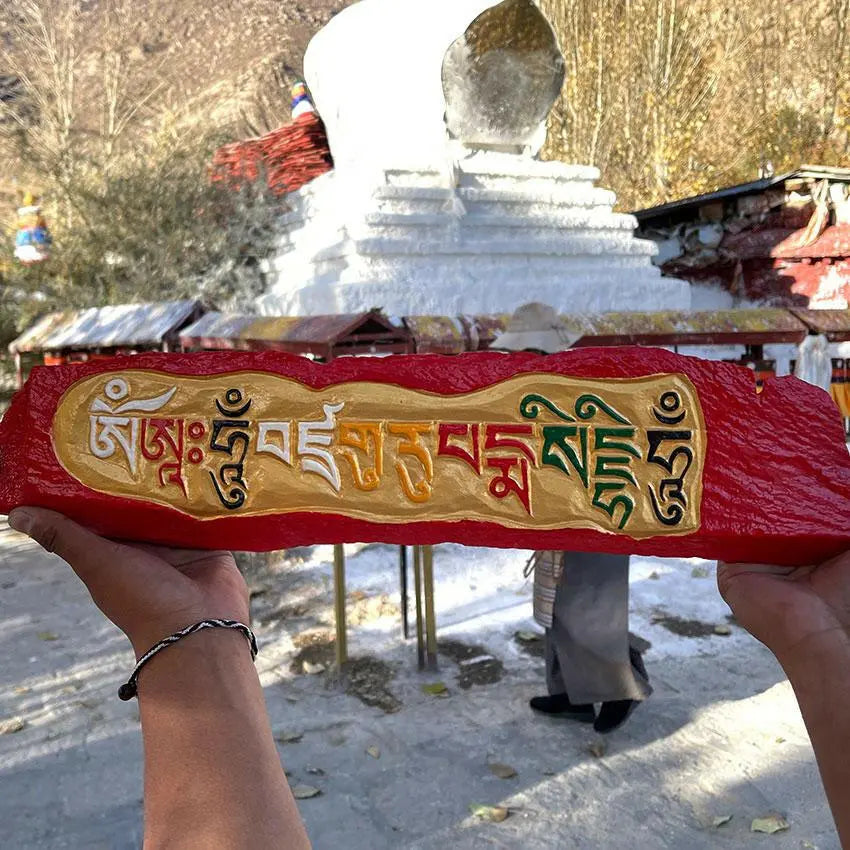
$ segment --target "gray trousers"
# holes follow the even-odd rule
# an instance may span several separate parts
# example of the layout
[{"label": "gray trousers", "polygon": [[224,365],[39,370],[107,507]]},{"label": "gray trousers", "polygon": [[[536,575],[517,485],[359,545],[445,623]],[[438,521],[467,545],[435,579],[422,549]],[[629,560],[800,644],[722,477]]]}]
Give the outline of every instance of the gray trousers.
[{"label": "gray trousers", "polygon": [[640,654],[630,646],[628,627],[628,582],[629,556],[564,552],[563,572],[555,597],[553,627],[546,631],[546,653],[547,685],[550,695],[567,693],[572,704],[595,703],[629,699],[639,701],[646,699],[652,692]]}]

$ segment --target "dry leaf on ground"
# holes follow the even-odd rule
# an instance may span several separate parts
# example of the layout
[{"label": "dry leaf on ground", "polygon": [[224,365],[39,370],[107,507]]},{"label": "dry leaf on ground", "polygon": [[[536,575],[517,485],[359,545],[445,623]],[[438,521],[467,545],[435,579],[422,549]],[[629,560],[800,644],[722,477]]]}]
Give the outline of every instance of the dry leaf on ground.
[{"label": "dry leaf on ground", "polygon": [[320,789],[310,785],[295,785],[291,790],[293,795],[296,800],[300,800],[312,798],[318,796],[322,793]]},{"label": "dry leaf on ground", "polygon": [[489,763],[488,767],[491,773],[495,776],[501,779],[509,779],[517,776],[517,771],[512,766],[501,763]]},{"label": "dry leaf on ground", "polygon": [[604,741],[598,740],[591,743],[586,750],[594,757],[600,759],[607,753],[607,745]]},{"label": "dry leaf on ground", "polygon": [[15,717],[4,720],[0,720],[0,735],[17,733],[23,730],[27,724],[21,717]]},{"label": "dry leaf on ground", "polygon": [[433,696],[443,696],[448,694],[448,687],[442,682],[433,683],[422,685],[422,691],[427,694]]},{"label": "dry leaf on ground", "polygon": [[470,804],[469,809],[472,815],[480,819],[496,823],[504,822],[509,815],[509,809],[499,806],[492,806],[477,804]]},{"label": "dry leaf on ground", "polygon": [[374,759],[379,759],[381,755],[380,749],[376,746],[370,746],[366,748],[366,753]]},{"label": "dry leaf on ground", "polygon": [[279,731],[274,734],[274,739],[280,743],[288,744],[291,743],[297,743],[301,741],[303,737],[303,732],[283,731]]},{"label": "dry leaf on ground", "polygon": [[727,824],[732,820],[733,816],[731,815],[724,815],[718,816],[713,818],[712,824],[714,828],[718,828]]},{"label": "dry leaf on ground", "polygon": [[789,829],[791,825],[780,815],[776,814],[772,814],[761,818],[757,818],[752,821],[751,827],[751,831],[761,833],[772,834]]}]

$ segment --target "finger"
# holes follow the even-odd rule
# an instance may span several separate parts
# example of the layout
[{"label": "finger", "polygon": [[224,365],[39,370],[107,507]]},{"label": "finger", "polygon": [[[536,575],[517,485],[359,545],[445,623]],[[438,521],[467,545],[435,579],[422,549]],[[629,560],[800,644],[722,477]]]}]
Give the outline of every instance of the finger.
[{"label": "finger", "polygon": [[720,562],[718,565],[718,571],[730,576],[734,576],[744,574],[764,574],[778,576],[789,576],[804,570],[811,570],[813,567],[794,567],[764,564],[758,563],[728,563]]},{"label": "finger", "polygon": [[162,559],[175,567],[180,567],[221,557],[228,556],[232,554],[224,550],[208,550],[175,548],[145,543],[132,543],[133,548]]},{"label": "finger", "polygon": [[90,589],[100,584],[107,573],[115,574],[127,560],[127,548],[97,535],[57,512],[36,507],[22,507],[12,511],[8,519],[10,526],[15,530],[28,535],[48,552],[54,553],[65,560],[80,578]]}]

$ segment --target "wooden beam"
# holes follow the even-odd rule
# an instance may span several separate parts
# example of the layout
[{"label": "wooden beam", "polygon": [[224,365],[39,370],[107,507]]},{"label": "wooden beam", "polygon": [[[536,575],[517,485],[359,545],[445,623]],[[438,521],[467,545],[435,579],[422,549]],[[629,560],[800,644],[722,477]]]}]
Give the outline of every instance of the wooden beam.
[{"label": "wooden beam", "polygon": [[438,668],[437,651],[436,624],[434,597],[433,552],[433,547],[428,545],[423,547],[423,587],[425,606],[426,652],[426,665],[428,670],[434,671]]},{"label": "wooden beam", "polygon": [[425,669],[425,644],[423,626],[422,583],[422,547],[414,544],[413,548],[415,593],[417,649],[418,665],[420,670]]},{"label": "wooden beam", "polygon": [[334,591],[336,636],[335,647],[336,668],[339,672],[348,660],[347,645],[346,598],[345,565],[344,547],[338,543],[334,548]]},{"label": "wooden beam", "polygon": [[400,587],[400,602],[403,637],[406,641],[409,637],[409,607],[407,553],[407,547],[403,545],[399,547],[399,565]]}]

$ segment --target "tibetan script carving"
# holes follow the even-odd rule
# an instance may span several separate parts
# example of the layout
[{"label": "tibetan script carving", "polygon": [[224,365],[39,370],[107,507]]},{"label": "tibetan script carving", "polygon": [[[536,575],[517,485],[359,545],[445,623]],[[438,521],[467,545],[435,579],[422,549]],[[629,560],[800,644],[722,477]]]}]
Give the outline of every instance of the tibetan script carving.
[{"label": "tibetan script carving", "polygon": [[203,377],[175,376],[151,371],[131,370],[85,378],[66,392],[53,421],[53,443],[61,464],[78,481],[97,491],[164,504],[196,518],[299,512],[327,513],[382,522],[477,520],[523,529],[585,528],[643,538],[659,535],[684,535],[699,530],[706,443],[705,423],[696,390],[685,375],[672,374],[630,379],[593,380],[549,374],[522,375],[468,394],[440,396],[382,383],[342,383],[318,392],[289,378],[257,372]]}]

